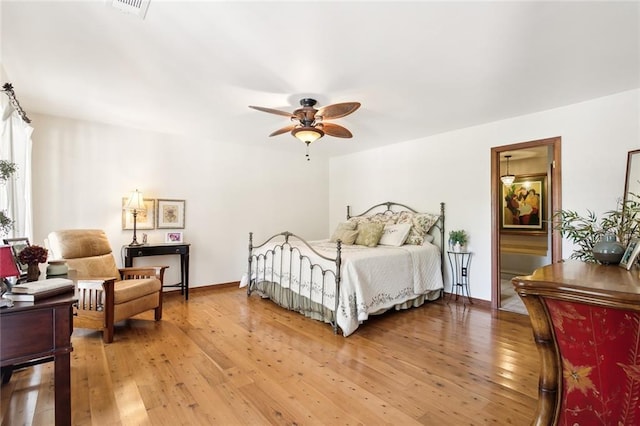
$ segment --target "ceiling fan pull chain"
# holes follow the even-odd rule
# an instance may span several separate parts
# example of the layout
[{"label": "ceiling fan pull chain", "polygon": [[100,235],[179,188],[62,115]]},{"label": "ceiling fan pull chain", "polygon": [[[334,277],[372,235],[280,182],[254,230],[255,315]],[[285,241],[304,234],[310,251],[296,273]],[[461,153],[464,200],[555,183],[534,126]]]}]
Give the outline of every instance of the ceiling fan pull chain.
[{"label": "ceiling fan pull chain", "polygon": [[307,161],[311,161],[310,160],[309,150],[310,142],[306,141],[308,142],[304,142],[306,143],[306,156],[305,154]]}]

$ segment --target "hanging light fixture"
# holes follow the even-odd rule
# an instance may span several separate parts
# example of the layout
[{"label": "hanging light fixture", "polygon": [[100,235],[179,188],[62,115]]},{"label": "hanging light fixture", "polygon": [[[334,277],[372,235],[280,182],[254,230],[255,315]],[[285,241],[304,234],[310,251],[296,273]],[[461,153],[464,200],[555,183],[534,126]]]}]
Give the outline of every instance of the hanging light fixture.
[{"label": "hanging light fixture", "polygon": [[501,176],[501,180],[503,184],[503,185],[508,186],[512,185],[515,179],[515,175],[510,174],[509,171],[509,160],[511,157],[511,155],[505,155],[505,157],[507,161],[507,172],[506,174]]},{"label": "hanging light fixture", "polygon": [[319,139],[324,136],[324,132],[320,129],[316,127],[310,126],[300,127],[296,128],[291,131],[292,135],[301,141],[305,143],[311,143]]},{"label": "hanging light fixture", "polygon": [[309,151],[309,145],[313,142],[319,139],[324,136],[324,132],[318,127],[313,126],[304,124],[306,125],[300,127],[294,128],[291,132],[292,135],[298,139],[306,144],[306,158],[308,162],[310,160]]}]

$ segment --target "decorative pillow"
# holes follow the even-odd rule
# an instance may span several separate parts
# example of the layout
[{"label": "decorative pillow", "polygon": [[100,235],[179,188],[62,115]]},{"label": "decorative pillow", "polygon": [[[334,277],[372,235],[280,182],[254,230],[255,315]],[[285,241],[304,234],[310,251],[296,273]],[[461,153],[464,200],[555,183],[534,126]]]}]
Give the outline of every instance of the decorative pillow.
[{"label": "decorative pillow", "polygon": [[344,231],[341,236],[340,241],[344,244],[349,245],[353,245],[355,242],[359,233],[356,229],[351,231]]},{"label": "decorative pillow", "polygon": [[411,224],[394,224],[392,225],[385,225],[382,236],[379,242],[380,245],[385,245],[398,247],[403,245],[405,242],[411,229]]},{"label": "decorative pillow", "polygon": [[391,225],[396,223],[397,217],[393,217],[392,212],[388,212],[384,213],[378,213],[371,216],[370,217],[369,221],[371,222],[378,223],[382,223],[385,225]]},{"label": "decorative pillow", "polygon": [[424,236],[424,240],[423,245],[426,244],[433,243],[434,239],[434,236],[430,234],[428,234]]},{"label": "decorative pillow", "polygon": [[352,243],[347,243],[345,238],[345,234],[349,232],[355,232],[357,223],[347,222],[339,223],[336,229],[330,238],[330,242],[337,242],[338,239],[347,244],[352,244],[356,240],[354,235]]},{"label": "decorative pillow", "polygon": [[371,217],[369,216],[358,216],[356,217],[352,217],[348,219],[348,223],[351,223],[355,225],[356,226],[361,223],[367,223],[371,222]]},{"label": "decorative pillow", "polygon": [[398,218],[398,223],[409,223],[413,225],[405,243],[415,245],[423,245],[425,235],[427,235],[432,227],[437,221],[440,216],[428,213],[415,213],[407,211],[403,211]]},{"label": "decorative pillow", "polygon": [[358,234],[356,238],[355,244],[370,247],[376,247],[382,235],[385,226],[381,223],[360,223],[357,228]]}]

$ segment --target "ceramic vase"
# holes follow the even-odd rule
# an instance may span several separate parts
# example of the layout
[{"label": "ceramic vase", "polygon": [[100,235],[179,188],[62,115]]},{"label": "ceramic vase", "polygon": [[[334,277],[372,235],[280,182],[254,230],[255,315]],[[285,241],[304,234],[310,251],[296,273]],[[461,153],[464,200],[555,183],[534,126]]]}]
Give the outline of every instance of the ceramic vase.
[{"label": "ceramic vase", "polygon": [[54,277],[65,277],[68,273],[68,266],[64,260],[50,260],[47,267],[46,272],[47,278]]},{"label": "ceramic vase", "polygon": [[592,250],[593,255],[596,260],[603,264],[616,264],[620,263],[625,251],[624,247],[618,242],[617,242],[615,234],[609,233],[604,235],[602,239],[599,242],[595,244]]}]

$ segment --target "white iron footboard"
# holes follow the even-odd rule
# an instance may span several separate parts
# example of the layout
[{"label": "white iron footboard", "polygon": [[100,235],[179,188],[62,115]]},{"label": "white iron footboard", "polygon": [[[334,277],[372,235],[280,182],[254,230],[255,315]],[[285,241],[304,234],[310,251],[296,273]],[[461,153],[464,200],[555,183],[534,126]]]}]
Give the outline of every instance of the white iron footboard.
[{"label": "white iron footboard", "polygon": [[[332,324],[334,333],[338,334],[337,314],[339,303],[341,272],[341,241],[336,242],[336,258],[330,257],[320,254],[305,240],[290,232],[275,234],[260,245],[253,246],[253,232],[249,236],[248,276],[249,282],[247,288],[248,295],[255,291],[271,299],[282,307]],[[290,243],[290,239],[297,241]],[[279,241],[280,236],[283,240]]]}]

